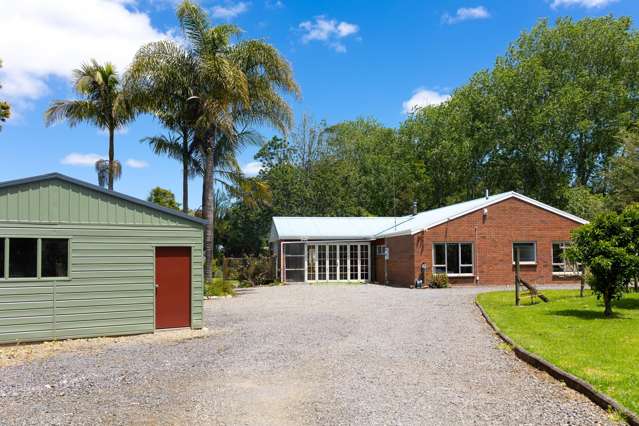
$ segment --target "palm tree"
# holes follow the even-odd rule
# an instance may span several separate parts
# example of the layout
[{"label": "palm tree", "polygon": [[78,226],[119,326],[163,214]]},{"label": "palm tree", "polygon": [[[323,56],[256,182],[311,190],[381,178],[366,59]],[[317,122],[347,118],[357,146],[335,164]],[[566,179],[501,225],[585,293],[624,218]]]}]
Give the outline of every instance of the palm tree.
[{"label": "palm tree", "polygon": [[108,183],[110,171],[112,170],[113,176],[113,180],[119,180],[121,176],[122,169],[121,164],[118,160],[114,160],[113,168],[109,167],[109,161],[105,159],[101,159],[95,162],[95,169],[98,176],[98,185],[102,187],[106,187]]},{"label": "palm tree", "polygon": [[[185,0],[178,6],[177,16],[186,43],[185,47],[170,41],[160,42],[143,47],[138,54],[131,69],[131,78],[142,100],[154,96],[147,104],[170,130],[180,135],[183,169],[185,177],[195,156],[199,162],[203,176],[203,213],[208,222],[205,232],[205,280],[210,280],[213,255],[215,209],[213,200],[216,177],[226,173],[228,177],[238,176],[239,168],[215,171],[225,157],[231,164],[243,142],[238,128],[260,124],[271,125],[285,133],[292,123],[292,111],[281,95],[286,93],[299,96],[299,89],[293,78],[290,66],[273,47],[262,41],[254,40],[233,42],[242,32],[237,26],[227,24],[212,26],[204,10],[190,0]],[[182,125],[189,130],[188,138],[182,134]],[[167,104],[160,100],[170,98]]]},{"label": "palm tree", "polygon": [[195,174],[192,162],[192,158],[195,147],[193,143],[195,116],[193,108],[195,105],[193,95],[194,91],[199,89],[202,77],[196,61],[189,51],[173,41],[166,40],[146,44],[138,50],[125,77],[125,84],[137,107],[142,111],[153,114],[169,131],[169,135],[145,138],[141,141],[149,143],[156,154],[166,155],[182,162],[182,208],[186,214],[189,210],[189,200],[188,196],[189,178]]},{"label": "palm tree", "polygon": [[103,65],[98,64],[94,59],[73,71],[74,89],[82,99],[66,100],[55,100],[44,114],[46,126],[65,120],[72,127],[82,122],[94,124],[99,128],[108,132],[109,141],[108,176],[108,189],[112,191],[116,169],[114,139],[115,132],[124,126],[134,118],[135,113],[127,96],[120,82],[119,76],[113,64],[108,62]]}]

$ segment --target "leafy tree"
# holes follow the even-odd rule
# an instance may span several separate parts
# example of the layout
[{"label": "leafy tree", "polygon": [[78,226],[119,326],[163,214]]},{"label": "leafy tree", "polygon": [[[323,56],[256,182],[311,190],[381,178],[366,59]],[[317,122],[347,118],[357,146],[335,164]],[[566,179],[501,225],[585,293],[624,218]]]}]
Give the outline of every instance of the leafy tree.
[{"label": "leafy tree", "polygon": [[180,205],[176,201],[175,196],[172,191],[160,187],[156,187],[151,190],[149,195],[147,201],[169,208],[177,210],[180,210]]},{"label": "leafy tree", "polygon": [[[10,105],[5,101],[0,100],[0,123],[1,123],[5,122],[9,117],[10,119]],[[2,68],[2,60],[0,60],[0,68]],[[2,85],[0,85],[0,90],[2,87]],[[2,126],[0,126],[0,131],[2,128]]]},{"label": "leafy tree", "polygon": [[120,162],[118,160],[114,160],[113,167],[109,167],[109,160],[102,159],[95,162],[95,169],[98,176],[98,185],[102,187],[106,187],[109,181],[109,177],[110,173],[112,173],[114,181],[120,179],[122,171],[122,167]]},{"label": "leafy tree", "polygon": [[610,192],[609,197],[612,202],[614,207],[620,209],[629,204],[635,202],[639,202],[639,134],[636,130],[631,132],[630,131],[622,132],[621,137],[623,143],[619,153],[611,161],[610,170],[608,173],[608,183],[610,187]]},{"label": "leafy tree", "polygon": [[573,244],[567,249],[567,255],[572,259],[582,263],[587,266],[592,275],[589,284],[597,296],[603,298],[605,307],[604,314],[607,318],[612,316],[612,302],[622,297],[627,288],[630,281],[636,274],[639,267],[639,258],[636,243],[636,238],[639,234],[639,207],[633,205],[621,214],[612,212],[599,215],[590,223],[574,230],[572,234]]},{"label": "leafy tree", "polygon": [[607,211],[607,198],[601,194],[594,193],[588,188],[581,186],[574,187],[567,188],[565,193],[566,203],[565,210],[587,220],[591,220],[595,217]]},{"label": "leafy tree", "polygon": [[44,114],[46,126],[65,120],[72,127],[82,122],[88,122],[108,132],[109,144],[108,163],[109,167],[108,180],[108,189],[112,191],[116,173],[115,150],[114,138],[116,130],[122,128],[136,116],[128,97],[121,84],[119,76],[114,66],[108,62],[103,65],[98,64],[94,59],[73,71],[74,88],[76,92],[82,99],[66,100],[55,100]]}]

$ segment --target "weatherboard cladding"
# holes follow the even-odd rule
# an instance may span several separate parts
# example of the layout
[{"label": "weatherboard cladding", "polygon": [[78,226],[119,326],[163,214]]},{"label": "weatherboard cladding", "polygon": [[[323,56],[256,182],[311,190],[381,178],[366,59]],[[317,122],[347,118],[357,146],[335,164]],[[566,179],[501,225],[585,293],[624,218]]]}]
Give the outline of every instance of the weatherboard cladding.
[{"label": "weatherboard cladding", "polygon": [[202,328],[202,223],[139,202],[93,189],[91,184],[80,185],[73,181],[54,176],[46,179],[17,181],[10,185],[0,184],[0,237],[57,237],[70,239],[70,277],[55,279],[0,279],[0,343],[35,340],[154,332],[154,246],[190,246],[192,250],[191,324],[193,328]]}]

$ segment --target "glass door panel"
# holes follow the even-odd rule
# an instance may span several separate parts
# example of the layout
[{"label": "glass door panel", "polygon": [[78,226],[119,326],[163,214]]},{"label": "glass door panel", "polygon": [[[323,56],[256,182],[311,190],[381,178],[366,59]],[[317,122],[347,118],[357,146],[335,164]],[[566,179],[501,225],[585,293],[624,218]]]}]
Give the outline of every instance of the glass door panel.
[{"label": "glass door panel", "polygon": [[361,267],[360,276],[360,280],[369,280],[369,245],[360,245],[360,269]]},{"label": "glass door panel", "polygon": [[313,245],[309,245],[307,248],[307,281],[315,281],[316,279],[317,246]]},{"label": "glass door panel", "polygon": [[348,245],[339,245],[339,275],[338,280],[348,280]]},{"label": "glass door panel", "polygon": [[323,245],[317,245],[318,268],[318,280],[322,281],[326,280],[327,273],[326,267],[327,263],[327,259],[326,252],[327,246]]},{"label": "glass door panel", "polygon": [[328,280],[337,280],[337,245],[328,245]]},{"label": "glass door panel", "polygon": [[350,260],[350,280],[356,280],[360,278],[358,278],[359,270],[359,260],[358,245],[350,245],[350,254],[349,252]]}]

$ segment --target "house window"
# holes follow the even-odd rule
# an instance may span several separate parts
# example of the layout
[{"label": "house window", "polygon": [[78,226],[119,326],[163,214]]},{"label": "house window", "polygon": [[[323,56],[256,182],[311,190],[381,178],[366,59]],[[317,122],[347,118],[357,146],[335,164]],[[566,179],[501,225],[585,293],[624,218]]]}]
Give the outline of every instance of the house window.
[{"label": "house window", "polygon": [[35,238],[11,238],[9,241],[9,278],[37,278],[37,250],[38,240]]},{"label": "house window", "polygon": [[433,246],[433,273],[446,273],[449,275],[473,275],[473,248],[472,243],[435,243]]},{"label": "house window", "polygon": [[565,253],[566,248],[570,245],[570,242],[565,241],[563,242],[554,242],[552,245],[552,260],[553,274],[560,275],[579,275],[582,270],[581,264],[572,262],[566,258]]},{"label": "house window", "polygon": [[520,264],[536,264],[536,242],[517,242],[513,244],[513,264],[515,262],[518,250],[519,252],[519,258]]},{"label": "house window", "polygon": [[376,255],[379,256],[385,256],[386,246],[384,245],[379,245],[377,246],[376,247]]}]

